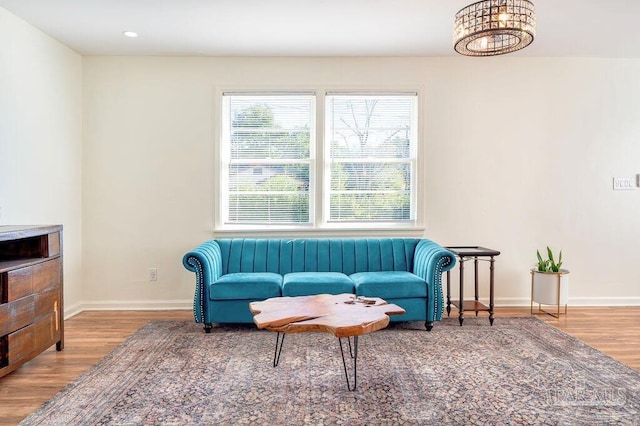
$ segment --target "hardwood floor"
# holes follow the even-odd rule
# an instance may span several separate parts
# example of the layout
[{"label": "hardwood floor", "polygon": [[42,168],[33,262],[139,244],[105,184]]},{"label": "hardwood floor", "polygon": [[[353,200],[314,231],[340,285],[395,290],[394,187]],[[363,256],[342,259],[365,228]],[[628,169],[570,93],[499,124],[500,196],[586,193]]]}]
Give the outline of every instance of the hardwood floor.
[{"label": "hardwood floor", "polygon": [[[558,319],[546,314],[536,315],[541,320],[560,329],[608,355],[620,362],[640,372],[640,306],[635,307],[591,307],[569,308],[567,316],[563,315]],[[530,316],[530,308],[526,308],[501,308],[496,310],[498,316]]]},{"label": "hardwood floor", "polygon": [[87,370],[143,325],[152,320],[193,320],[192,311],[87,311],[79,314],[65,321],[65,349],[58,353],[54,346],[41,354],[12,373],[0,379],[0,425],[15,425],[70,382]]},{"label": "hardwood floor", "polygon": [[[65,321],[65,349],[57,353],[54,346],[12,373],[0,379],[0,425],[15,425],[70,382],[89,369],[130,335],[150,320],[192,320],[192,311],[87,311]],[[542,320],[561,329],[634,369],[640,372],[640,307],[603,307],[599,308],[570,308],[567,316],[556,319],[548,315],[536,315]],[[501,316],[530,316],[529,308],[496,308],[496,322]]]}]

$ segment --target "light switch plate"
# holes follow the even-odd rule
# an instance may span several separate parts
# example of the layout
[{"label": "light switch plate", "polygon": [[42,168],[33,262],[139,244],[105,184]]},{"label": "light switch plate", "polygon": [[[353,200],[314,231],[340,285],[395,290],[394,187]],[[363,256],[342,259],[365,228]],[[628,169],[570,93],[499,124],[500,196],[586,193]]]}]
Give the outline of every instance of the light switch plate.
[{"label": "light switch plate", "polygon": [[613,189],[616,190],[632,190],[636,188],[636,185],[633,178],[627,177],[614,177],[613,180]]}]

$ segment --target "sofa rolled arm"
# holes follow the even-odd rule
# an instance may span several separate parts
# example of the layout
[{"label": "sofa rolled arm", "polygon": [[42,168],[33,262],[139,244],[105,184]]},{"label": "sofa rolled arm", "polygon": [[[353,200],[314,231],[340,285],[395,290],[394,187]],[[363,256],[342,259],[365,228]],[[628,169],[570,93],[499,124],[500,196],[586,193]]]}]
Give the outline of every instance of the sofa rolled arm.
[{"label": "sofa rolled arm", "polygon": [[456,263],[456,258],[454,254],[433,241],[426,239],[422,239],[418,244],[415,250],[414,258],[413,273],[419,276],[427,282],[427,323],[431,323],[434,321],[440,321],[442,317],[444,301],[442,287],[442,273],[452,269]]},{"label": "sofa rolled arm", "polygon": [[183,264],[186,269],[196,274],[196,285],[194,295],[194,299],[193,310],[196,323],[201,323],[210,324],[211,322],[208,317],[208,311],[205,307],[209,294],[209,285],[218,280],[222,273],[222,257],[220,247],[216,241],[211,240],[202,244],[184,255],[183,260]]}]

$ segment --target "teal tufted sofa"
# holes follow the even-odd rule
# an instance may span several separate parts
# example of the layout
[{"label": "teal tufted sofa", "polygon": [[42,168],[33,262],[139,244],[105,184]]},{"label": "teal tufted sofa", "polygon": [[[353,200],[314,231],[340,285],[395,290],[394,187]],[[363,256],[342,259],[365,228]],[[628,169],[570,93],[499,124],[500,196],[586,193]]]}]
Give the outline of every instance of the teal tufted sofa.
[{"label": "teal tufted sofa", "polygon": [[351,239],[331,238],[261,239],[235,238],[208,240],[183,256],[183,265],[197,276],[193,309],[196,323],[204,323],[205,332],[210,332],[213,323],[250,323],[254,320],[248,306],[250,302],[281,296],[352,293],[363,297],[380,297],[405,309],[406,314],[392,317],[391,321],[425,321],[427,330],[431,330],[433,322],[441,319],[443,308],[441,274],[454,266],[456,261],[453,254],[431,240],[411,238],[371,238]]}]

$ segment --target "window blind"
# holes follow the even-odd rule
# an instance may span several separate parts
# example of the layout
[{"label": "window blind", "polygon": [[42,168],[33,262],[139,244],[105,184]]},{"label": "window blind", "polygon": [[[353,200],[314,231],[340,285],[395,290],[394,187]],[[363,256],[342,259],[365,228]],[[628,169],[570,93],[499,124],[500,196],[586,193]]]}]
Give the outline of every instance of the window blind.
[{"label": "window blind", "polygon": [[416,160],[416,138],[417,96],[413,94],[362,95],[350,93],[326,95],[325,134],[328,144],[328,168],[329,180],[328,203],[328,220],[333,221],[357,221],[361,222],[384,221],[402,222],[415,220],[414,183]]},{"label": "window blind", "polygon": [[227,160],[225,167],[227,186],[225,200],[227,204],[225,220],[229,223],[254,223],[259,224],[310,223],[311,202],[309,194],[310,183],[311,149],[313,130],[313,114],[315,98],[311,95],[299,94],[224,94],[223,116],[225,131],[223,135],[224,155]]}]

